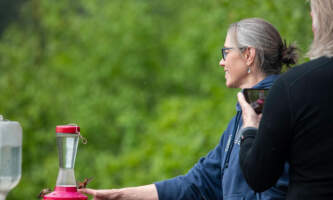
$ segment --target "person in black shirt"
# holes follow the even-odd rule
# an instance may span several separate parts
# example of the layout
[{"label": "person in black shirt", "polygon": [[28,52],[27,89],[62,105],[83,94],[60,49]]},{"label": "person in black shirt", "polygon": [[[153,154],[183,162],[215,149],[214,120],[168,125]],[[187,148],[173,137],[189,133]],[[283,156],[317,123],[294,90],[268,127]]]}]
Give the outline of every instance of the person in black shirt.
[{"label": "person in black shirt", "polygon": [[286,199],[304,200],[311,199],[319,200],[324,199],[333,199],[333,0],[311,0],[311,6],[312,26],[314,34],[314,38],[309,54],[311,61],[294,68],[283,75],[275,82],[265,102],[262,118],[254,112],[250,105],[246,102],[242,93],[238,93],[238,99],[243,111],[243,122],[241,147],[239,155],[241,168],[246,181],[255,191],[260,192],[274,185],[283,170],[283,165],[286,161],[290,163],[290,182]]}]

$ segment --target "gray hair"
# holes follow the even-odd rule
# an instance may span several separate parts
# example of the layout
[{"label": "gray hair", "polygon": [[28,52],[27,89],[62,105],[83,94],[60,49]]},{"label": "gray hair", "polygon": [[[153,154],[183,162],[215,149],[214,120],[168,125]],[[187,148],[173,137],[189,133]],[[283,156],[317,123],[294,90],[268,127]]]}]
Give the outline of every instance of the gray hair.
[{"label": "gray hair", "polygon": [[312,59],[317,58],[323,56],[329,57],[333,57],[333,0],[311,0],[311,6],[314,28],[314,39],[312,43],[309,51],[307,55]]},{"label": "gray hair", "polygon": [[263,19],[257,18],[248,18],[250,19],[245,19],[230,25],[228,32],[230,34],[231,38],[238,48],[247,47],[251,47],[255,48],[256,52],[256,63],[260,70],[267,75],[272,74],[279,74],[281,71],[283,63],[288,67],[291,65],[296,63],[298,57],[297,48],[293,45],[287,46],[286,41],[283,42],[279,33],[275,27],[271,24]]}]

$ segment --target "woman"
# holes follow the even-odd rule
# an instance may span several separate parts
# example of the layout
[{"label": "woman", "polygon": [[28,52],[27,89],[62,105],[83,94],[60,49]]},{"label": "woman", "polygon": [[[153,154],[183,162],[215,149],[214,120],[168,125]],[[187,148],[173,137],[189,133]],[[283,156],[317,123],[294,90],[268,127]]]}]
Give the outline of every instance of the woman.
[{"label": "woman", "polygon": [[[183,200],[222,199],[226,200],[237,199],[285,199],[285,195],[288,184],[288,166],[275,186],[262,193],[255,193],[247,184],[241,172],[238,161],[239,141],[240,143],[238,131],[242,124],[240,106],[236,105],[237,115],[231,120],[218,145],[195,165],[186,175],[177,177],[150,185],[137,187],[111,190],[94,190],[88,189],[80,190],[81,192],[93,195],[95,200],[104,199],[136,199]],[[231,25],[228,32],[222,52],[222,58],[219,64],[224,68],[227,88],[269,88],[280,72],[283,64],[291,65],[296,62],[296,55],[294,46],[287,47],[283,42],[277,30],[269,23],[261,19],[254,18],[250,19],[246,19]]]},{"label": "woman", "polygon": [[290,185],[288,189],[287,198],[292,200],[303,199],[312,200],[333,199],[333,109],[332,105],[333,97],[333,0],[311,0],[311,11],[314,39],[309,53],[311,61],[301,65],[281,76],[274,84],[266,101],[262,118],[258,129],[260,118],[245,101],[242,94],[238,94],[238,98],[243,110],[244,129],[242,129],[243,136],[240,154],[240,164],[244,175],[248,183],[254,190],[259,192],[271,187],[278,179],[283,169],[283,165],[287,160],[290,164]]}]

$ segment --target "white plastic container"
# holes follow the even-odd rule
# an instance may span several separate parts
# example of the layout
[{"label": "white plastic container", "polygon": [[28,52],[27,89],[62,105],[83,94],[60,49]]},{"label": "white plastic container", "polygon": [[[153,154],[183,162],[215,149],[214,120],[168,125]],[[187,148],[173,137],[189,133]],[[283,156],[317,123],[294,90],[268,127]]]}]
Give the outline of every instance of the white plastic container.
[{"label": "white plastic container", "polygon": [[0,114],[0,200],[5,200],[8,192],[16,186],[19,182],[21,177],[22,149],[22,127],[18,122],[5,120],[3,118]]}]

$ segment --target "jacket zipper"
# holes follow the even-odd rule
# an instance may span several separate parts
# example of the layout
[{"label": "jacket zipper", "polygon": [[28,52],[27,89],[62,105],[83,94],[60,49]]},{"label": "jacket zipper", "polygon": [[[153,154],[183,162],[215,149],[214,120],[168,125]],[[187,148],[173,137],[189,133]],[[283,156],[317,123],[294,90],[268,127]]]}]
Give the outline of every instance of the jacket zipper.
[{"label": "jacket zipper", "polygon": [[224,164],[223,171],[224,173],[224,170],[228,168],[229,162],[230,157],[231,153],[234,143],[236,133],[238,129],[241,113],[241,111],[238,111],[236,115],[236,119],[235,124],[233,131],[232,138],[231,138],[229,146],[226,157]]}]

